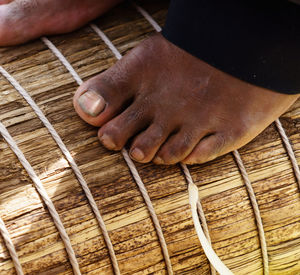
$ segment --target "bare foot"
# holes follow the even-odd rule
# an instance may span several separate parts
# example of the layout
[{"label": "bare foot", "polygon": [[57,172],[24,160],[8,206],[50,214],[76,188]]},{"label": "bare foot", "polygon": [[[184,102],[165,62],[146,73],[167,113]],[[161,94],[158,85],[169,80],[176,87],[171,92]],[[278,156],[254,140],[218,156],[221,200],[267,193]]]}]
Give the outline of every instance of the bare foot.
[{"label": "bare foot", "polygon": [[95,126],[101,127],[98,132],[100,140],[105,147],[112,150],[120,150],[130,138],[134,137],[129,154],[134,160],[144,163],[152,160],[158,164],[173,164],[181,161],[189,164],[206,162],[240,147],[249,142],[278,117],[297,99],[299,95],[286,95],[254,86],[237,79],[218,70],[185,52],[157,34],[143,42],[108,70],[84,83],[77,91],[74,98],[74,106],[79,115],[87,122]]},{"label": "bare foot", "polygon": [[84,0],[86,1],[78,0],[0,0],[0,46],[14,45],[26,42],[40,36],[45,35],[64,33],[72,31],[87,23],[108,10],[121,1],[122,0]]}]

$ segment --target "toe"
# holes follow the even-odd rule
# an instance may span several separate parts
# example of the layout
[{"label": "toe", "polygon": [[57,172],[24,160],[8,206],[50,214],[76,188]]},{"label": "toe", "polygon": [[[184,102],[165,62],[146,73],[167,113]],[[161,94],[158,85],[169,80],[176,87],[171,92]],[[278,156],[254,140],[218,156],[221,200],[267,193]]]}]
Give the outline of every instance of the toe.
[{"label": "toe", "polygon": [[132,94],[130,90],[124,91],[122,86],[107,80],[105,73],[97,76],[89,80],[81,85],[76,92],[73,101],[74,107],[79,116],[88,123],[94,126],[100,127],[113,118],[119,114],[127,107],[129,103],[132,99]]},{"label": "toe", "polygon": [[207,162],[216,158],[219,156],[229,152],[229,151],[226,145],[226,139],[223,134],[213,134],[202,139],[196,146],[193,150],[182,162],[188,164],[196,164]]},{"label": "toe", "polygon": [[118,150],[122,149],[128,140],[139,132],[146,128],[150,122],[150,118],[147,114],[147,110],[143,108],[143,105],[137,102],[132,103],[125,111],[101,127],[98,133],[98,136],[102,144],[107,148],[111,150]]},{"label": "toe", "polygon": [[138,89],[139,83],[139,67],[136,60],[130,57],[124,57],[113,66],[106,71],[90,79],[82,84],[75,93],[73,100],[74,107],[79,116],[89,124],[100,127],[119,114],[128,107],[129,103],[132,102],[135,93]]},{"label": "toe", "polygon": [[161,124],[153,123],[149,128],[137,136],[133,142],[130,150],[130,154],[131,158],[139,162],[144,163],[151,161],[160,147],[165,141],[168,137],[171,132],[170,128],[166,126],[162,126]]},{"label": "toe", "polygon": [[205,133],[200,131],[196,131],[191,129],[181,129],[180,131],[168,139],[167,141],[161,148],[154,159],[155,164],[174,164],[179,162],[189,155],[202,137],[203,137]]}]

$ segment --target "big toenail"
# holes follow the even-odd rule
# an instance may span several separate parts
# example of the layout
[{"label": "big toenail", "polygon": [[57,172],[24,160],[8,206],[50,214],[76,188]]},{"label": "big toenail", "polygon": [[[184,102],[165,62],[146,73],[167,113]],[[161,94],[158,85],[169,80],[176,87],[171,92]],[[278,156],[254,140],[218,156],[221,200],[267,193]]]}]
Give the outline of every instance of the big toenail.
[{"label": "big toenail", "polygon": [[84,112],[89,115],[95,117],[101,113],[105,107],[106,103],[103,97],[98,93],[92,90],[90,90],[86,92],[79,97],[78,102],[79,105]]},{"label": "big toenail", "polygon": [[106,134],[104,134],[100,137],[100,141],[104,144],[103,145],[106,147],[112,150],[114,150],[116,147],[115,143],[112,141],[111,137]]},{"label": "big toenail", "polygon": [[138,148],[134,148],[131,152],[131,157],[134,159],[138,161],[142,161],[143,160],[145,156],[143,152],[139,149]]},{"label": "big toenail", "polygon": [[153,161],[157,164],[164,164],[164,162],[162,158],[160,157],[155,157]]}]

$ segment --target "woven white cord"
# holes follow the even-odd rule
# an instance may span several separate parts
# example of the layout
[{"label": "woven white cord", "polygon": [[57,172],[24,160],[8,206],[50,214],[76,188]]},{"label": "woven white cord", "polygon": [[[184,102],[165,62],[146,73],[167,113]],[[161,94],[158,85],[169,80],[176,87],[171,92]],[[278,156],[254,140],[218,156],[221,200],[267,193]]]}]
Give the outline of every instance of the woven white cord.
[{"label": "woven white cord", "polygon": [[[80,170],[71,154],[56,131],[52,125],[40,109],[27,92],[4,68],[0,66],[0,71],[9,81],[23,97],[32,108],[39,118],[43,123],[50,133],[62,152],[65,156],[68,161],[84,191],[90,205],[94,213],[100,227],[102,231],[112,262],[114,268],[115,274],[119,275],[120,273],[117,261],[111,241],[109,236],[104,222],[91,192]],[[55,46],[45,37],[42,38],[42,40],[49,48],[59,59],[68,70],[79,85],[83,82],[82,81],[79,76],[70,64]]]},{"label": "woven white cord", "polygon": [[[18,256],[12,241],[9,233],[5,225],[5,224],[1,218],[0,216],[0,231],[3,238],[5,242],[7,248],[12,259],[16,271],[18,275],[24,275]],[[1,128],[1,124],[0,126]]]},{"label": "woven white cord", "polygon": [[[81,275],[78,262],[73,249],[69,238],[57,212],[42,183],[38,177],[35,173],[34,170],[25,157],[22,152],[18,147],[16,143],[11,136],[3,124],[0,121],[0,132],[18,158],[32,180],[37,190],[41,196],[44,202],[48,208],[50,213],[63,241],[71,263],[75,275]],[[0,71],[2,68],[0,65]]]},{"label": "woven white cord", "polygon": [[[160,242],[164,258],[166,263],[167,269],[169,274],[173,274],[172,266],[165,239],[159,221],[152,204],[151,200],[143,182],[139,175],[135,165],[129,156],[126,149],[122,149],[122,154],[135,180],[142,194],[144,199],[147,206],[153,222]],[[106,35],[101,31],[99,27],[94,24],[90,24],[91,28],[95,31],[104,42],[114,54],[119,61],[122,57],[121,53],[117,49]]]},{"label": "woven white cord", "polygon": [[[209,244],[211,247],[211,240],[208,227],[203,209],[199,198],[196,205],[197,205],[198,214],[202,225],[205,236],[206,237]],[[186,164],[180,163],[181,166],[185,175],[186,181],[187,179],[188,186],[193,185],[194,183],[189,170]],[[216,275],[216,271],[214,267],[210,261],[211,273],[212,275]],[[200,235],[198,234],[197,234],[198,236]]]},{"label": "woven white cord", "polygon": [[192,212],[192,216],[195,228],[199,239],[207,257],[216,270],[222,275],[233,275],[233,274],[224,264],[219,258],[214,251],[211,246],[204,234],[204,233],[200,224],[197,212],[197,203],[199,199],[198,194],[198,189],[196,185],[192,183],[189,183],[188,186],[189,196],[189,200]]},{"label": "woven white cord", "polygon": [[169,255],[166,242],[157,216],[148,193],[142,180],[132,160],[129,156],[127,150],[123,148],[122,150],[122,154],[140,190],[147,206],[157,232],[158,237],[162,247],[162,249],[166,263],[167,269],[169,274],[173,274],[172,266]]},{"label": "woven white cord", "polygon": [[107,36],[102,32],[98,26],[92,23],[90,26],[94,31],[104,42],[109,48],[113,53],[118,60],[119,60],[123,57],[122,56],[120,53]]},{"label": "woven white cord", "polygon": [[15,87],[28,103],[32,108],[48,130],[70,164],[76,176],[84,191],[98,222],[101,229],[110,254],[115,273],[119,275],[120,273],[117,261],[111,241],[109,236],[104,222],[91,192],[78,166],[58,134],[51,124],[36,104],[23,87],[21,87],[17,81],[11,76],[0,66],[0,71],[11,83]]},{"label": "woven white cord", "polygon": [[157,32],[161,32],[162,28],[159,25],[148,12],[134,2],[132,1],[131,0],[132,5],[136,8],[138,12],[142,14],[145,19],[150,23]]},{"label": "woven white cord", "polygon": [[291,162],[293,167],[295,176],[300,190],[300,170],[296,159],[295,154],[293,150],[290,142],[282,125],[279,119],[275,119],[275,124],[277,128],[282,140],[284,144]]},{"label": "woven white cord", "polygon": [[250,199],[254,213],[257,225],[261,248],[263,261],[264,275],[268,275],[269,273],[269,262],[268,258],[267,247],[264,230],[262,220],[259,209],[255,194],[253,189],[249,178],[239,153],[236,149],[233,153],[233,154],[235,158],[241,174],[247,189]]}]

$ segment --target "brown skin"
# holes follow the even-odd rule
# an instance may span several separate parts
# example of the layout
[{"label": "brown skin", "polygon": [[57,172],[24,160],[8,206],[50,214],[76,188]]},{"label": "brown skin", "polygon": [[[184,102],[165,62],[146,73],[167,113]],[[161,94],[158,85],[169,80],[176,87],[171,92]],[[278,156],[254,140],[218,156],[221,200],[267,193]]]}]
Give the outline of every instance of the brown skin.
[{"label": "brown skin", "polygon": [[[137,161],[144,163],[152,161],[157,164],[174,164],[180,161],[189,164],[206,162],[243,146],[255,137],[284,112],[296,101],[299,95],[285,95],[249,84],[224,73],[182,50],[158,34],[149,38],[134,49],[107,71],[89,80],[80,86],[74,97],[74,106],[80,117],[90,124],[100,127],[98,134],[100,140],[105,147],[112,150],[119,150],[127,143],[130,138],[134,137],[130,151],[131,157]],[[102,112],[98,115],[82,109],[83,104],[77,100],[88,91],[92,91],[90,99],[99,104],[95,110]]]},{"label": "brown skin", "polygon": [[0,0],[0,46],[7,46],[20,44],[39,37],[43,35],[58,34],[72,31],[82,26],[105,12],[117,4],[121,2],[121,0],[111,0],[107,1],[91,0],[8,0]]}]

